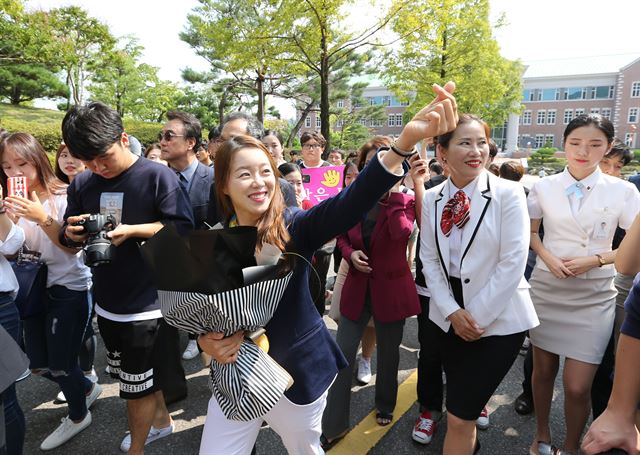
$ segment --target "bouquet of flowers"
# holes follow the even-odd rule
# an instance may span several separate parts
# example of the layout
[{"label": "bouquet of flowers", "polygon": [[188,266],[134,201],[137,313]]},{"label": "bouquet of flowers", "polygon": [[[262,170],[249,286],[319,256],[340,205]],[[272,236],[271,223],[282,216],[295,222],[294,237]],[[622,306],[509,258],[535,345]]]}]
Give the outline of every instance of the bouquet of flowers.
[{"label": "bouquet of flowers", "polygon": [[[140,248],[155,277],[162,313],[167,323],[191,333],[221,332],[228,336],[240,330],[252,332],[263,328],[275,312],[293,273],[281,259],[280,251],[265,244],[257,259],[255,252],[257,233],[254,227],[239,227],[192,232],[186,237],[181,237],[172,225],[165,227]],[[247,337],[242,344],[235,363],[221,364],[213,360],[211,364],[210,383],[213,392],[225,416],[230,420],[247,421],[263,416],[271,409],[293,383],[291,376],[273,359]]]}]

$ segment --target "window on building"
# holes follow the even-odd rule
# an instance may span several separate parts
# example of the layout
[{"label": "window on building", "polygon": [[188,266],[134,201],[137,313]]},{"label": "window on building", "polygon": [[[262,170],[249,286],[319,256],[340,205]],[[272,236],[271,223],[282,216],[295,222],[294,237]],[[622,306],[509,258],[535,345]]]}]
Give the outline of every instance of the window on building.
[{"label": "window on building", "polygon": [[569,124],[573,117],[573,110],[571,109],[566,109],[564,110],[563,119],[563,124]]},{"label": "window on building", "polygon": [[535,139],[535,143],[534,148],[538,149],[544,146],[544,142],[545,136],[544,134],[536,134]]},{"label": "window on building", "polygon": [[527,111],[524,111],[521,120],[522,118],[522,125],[531,125],[532,117],[532,111],[528,110],[526,110]]},{"label": "window on building", "polygon": [[583,108],[577,108],[579,109],[575,109],[575,116],[574,118],[581,115],[585,114],[585,109]]},{"label": "window on building", "polygon": [[582,87],[581,90],[581,98],[579,99],[587,99],[587,95],[588,91],[586,87]]},{"label": "window on building", "polygon": [[361,118],[359,121],[359,123],[363,126],[367,126],[368,121],[369,120],[365,118]]},{"label": "window on building", "polygon": [[542,99],[543,91],[539,89],[536,90],[536,95],[535,100],[538,101],[542,101]]},{"label": "window on building", "polygon": [[626,133],[625,136],[625,145],[626,145],[633,148],[634,147],[635,137],[635,133]]},{"label": "window on building", "polygon": [[572,100],[578,100],[583,99],[583,88],[581,87],[571,87],[567,89],[565,99]]},{"label": "window on building", "polygon": [[310,128],[311,126],[311,119],[308,115],[305,119],[305,126],[306,128]]},{"label": "window on building", "polygon": [[637,123],[638,121],[638,117],[640,109],[638,107],[634,107],[629,109],[628,114],[628,118],[627,122],[630,123]]},{"label": "window on building", "polygon": [[383,105],[386,106],[391,106],[391,97],[389,96],[383,96]]},{"label": "window on building", "polygon": [[590,111],[591,114],[600,114],[600,108],[591,108]]},{"label": "window on building", "polygon": [[611,109],[609,108],[602,108],[601,113],[602,116],[607,119],[611,120]]},{"label": "window on building", "polygon": [[556,89],[551,88],[553,89],[543,89],[542,92],[542,100],[545,101],[554,101],[556,98]]},{"label": "window on building", "polygon": [[531,94],[532,91],[528,89],[524,89],[526,90],[523,90],[523,101],[532,101]]},{"label": "window on building", "polygon": [[552,147],[554,146],[554,135],[552,134],[546,134],[545,137],[544,144],[549,146]]},{"label": "window on building", "polygon": [[595,99],[596,97],[597,87],[590,87],[590,99]]},{"label": "window on building", "polygon": [[321,127],[321,119],[319,115],[316,115],[316,129],[320,129]]},{"label": "window on building", "polygon": [[640,81],[634,81],[631,86],[631,97],[640,97]]},{"label": "window on building", "polygon": [[338,100],[337,103],[337,108],[344,108],[344,100]]},{"label": "window on building", "polygon": [[376,103],[375,97],[369,97],[368,100],[369,105],[375,105]]},{"label": "window on building", "polygon": [[395,127],[395,114],[389,114],[388,117],[387,126],[390,127]]},{"label": "window on building", "polygon": [[597,99],[608,99],[612,98],[613,94],[612,92],[613,86],[596,86],[598,87],[594,87],[594,92],[592,96],[592,98]]},{"label": "window on building", "polygon": [[543,125],[545,124],[546,112],[545,110],[538,110],[537,113],[537,125]]},{"label": "window on building", "polygon": [[549,125],[555,125],[556,121],[556,112],[558,112],[554,109],[552,110],[548,110],[547,112],[547,116],[546,123]]},{"label": "window on building", "polygon": [[614,95],[614,86],[612,85],[613,86],[609,86],[608,94],[608,98],[611,99],[613,99]]},{"label": "window on building", "polygon": [[555,100],[560,100],[561,98],[561,89],[557,88],[559,89],[555,89]]},{"label": "window on building", "polygon": [[397,113],[395,114],[396,118],[395,122],[397,127],[402,127],[403,125],[403,116],[401,113]]}]

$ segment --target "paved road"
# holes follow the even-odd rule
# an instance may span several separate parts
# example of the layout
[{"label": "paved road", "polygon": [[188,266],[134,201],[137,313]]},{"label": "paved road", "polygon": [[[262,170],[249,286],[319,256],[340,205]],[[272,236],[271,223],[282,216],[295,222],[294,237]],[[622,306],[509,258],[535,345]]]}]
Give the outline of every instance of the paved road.
[{"label": "paved road", "polygon": [[[104,375],[105,359],[104,347],[100,341],[96,361],[96,367],[105,390],[92,409],[93,424],[70,442],[51,452],[52,455],[83,454],[97,455],[118,453],[118,446],[127,428],[124,402],[118,398],[117,384]],[[532,416],[522,417],[515,413],[512,403],[520,391],[522,357],[520,356],[490,402],[491,427],[480,435],[484,454],[525,454],[533,435],[534,421]],[[169,407],[177,427],[176,434],[148,446],[146,454],[197,454],[209,395],[206,371],[199,368],[199,359],[184,362],[188,377],[189,395],[187,399]],[[58,390],[55,385],[41,378],[30,377],[18,385],[18,394],[27,419],[27,435],[25,454],[38,454],[40,443],[66,413],[66,406],[52,403]],[[413,442],[409,436],[417,413],[417,405],[413,405],[405,415],[399,416],[390,430],[368,453],[374,455],[399,454],[441,454],[444,432],[442,426],[431,445],[426,447]],[[417,320],[413,317],[407,321],[401,351],[399,379],[403,382],[416,368],[417,333]],[[354,386],[352,405],[352,424],[356,424],[372,411],[374,394],[373,380],[371,385],[363,387]],[[257,444],[258,454],[271,455],[286,453],[277,435],[267,427],[260,432]],[[563,434],[562,414],[560,390],[557,386],[552,415],[556,441],[560,441]],[[336,325],[329,321],[328,325],[333,332]],[[366,448],[353,453],[367,453]]]}]

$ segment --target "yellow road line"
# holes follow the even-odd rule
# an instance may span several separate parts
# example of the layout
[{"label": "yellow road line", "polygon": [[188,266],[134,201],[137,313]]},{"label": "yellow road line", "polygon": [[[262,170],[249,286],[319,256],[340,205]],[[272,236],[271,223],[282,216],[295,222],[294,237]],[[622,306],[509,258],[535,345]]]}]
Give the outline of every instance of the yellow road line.
[{"label": "yellow road line", "polygon": [[413,405],[416,400],[417,369],[398,387],[398,397],[394,413],[394,420],[391,425],[383,426],[379,426],[376,422],[374,410],[361,421],[340,441],[328,452],[332,455],[344,455],[365,454],[375,446],[384,436]]}]

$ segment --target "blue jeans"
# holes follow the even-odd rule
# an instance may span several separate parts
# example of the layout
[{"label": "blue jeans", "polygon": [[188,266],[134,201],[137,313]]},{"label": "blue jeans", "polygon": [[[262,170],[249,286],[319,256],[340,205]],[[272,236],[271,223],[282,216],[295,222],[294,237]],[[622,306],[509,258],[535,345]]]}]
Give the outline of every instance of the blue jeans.
[{"label": "blue jeans", "polygon": [[69,416],[71,420],[78,421],[84,418],[87,412],[85,397],[93,385],[84,375],[78,364],[78,354],[82,344],[90,313],[90,306],[88,296],[88,291],[74,291],[62,286],[55,285],[47,289],[47,307],[46,312],[24,320],[25,344],[27,354],[30,360],[30,369],[35,370],[44,370],[43,376],[58,383],[67,400],[69,408]]},{"label": "blue jeans", "polygon": [[[0,454],[17,455],[22,455],[25,435],[25,420],[23,412],[19,405],[16,394],[15,384],[11,386],[2,392],[1,396],[4,409],[4,416],[6,435],[6,448],[0,448]],[[0,325],[18,342],[20,331],[20,321],[18,312],[12,297],[7,293],[0,293]]]}]

